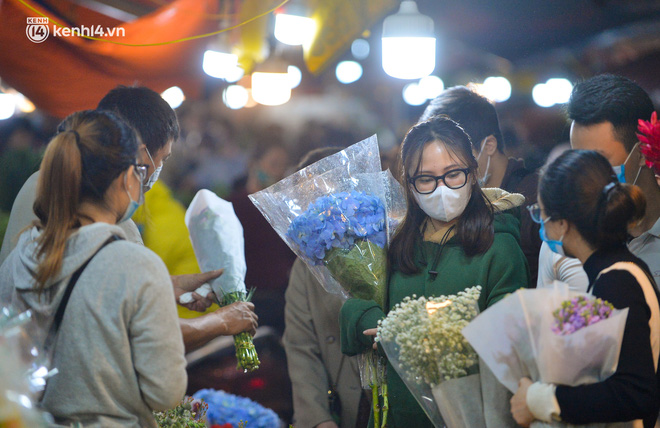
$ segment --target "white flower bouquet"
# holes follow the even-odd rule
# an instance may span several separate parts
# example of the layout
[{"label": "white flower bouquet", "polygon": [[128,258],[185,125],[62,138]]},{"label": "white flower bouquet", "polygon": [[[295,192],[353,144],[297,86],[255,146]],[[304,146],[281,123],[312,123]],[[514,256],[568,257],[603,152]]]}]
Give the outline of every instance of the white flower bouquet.
[{"label": "white flower bouquet", "polygon": [[[402,188],[389,172],[382,172],[377,140],[374,136],[323,159],[297,172],[266,189],[248,196],[280,236],[300,259],[304,261],[326,291],[344,296],[372,300],[384,308],[387,280],[387,244],[395,226],[405,214],[406,204]],[[372,349],[359,357],[362,386],[371,389],[374,397],[374,418],[377,427],[386,423],[387,406],[384,364]],[[378,394],[384,396],[382,418],[378,407]]]},{"label": "white flower bouquet", "polygon": [[478,356],[460,332],[478,313],[477,303],[481,290],[481,286],[475,286],[455,295],[426,298],[407,297],[393,308],[385,319],[380,322],[377,339],[385,351],[390,362],[436,427],[485,427],[478,371]]},{"label": "white flower bouquet", "polygon": [[[234,211],[232,204],[220,198],[209,190],[202,189],[196,195],[186,212],[185,221],[199,266],[202,271],[209,271],[224,268],[223,274],[211,282],[211,287],[218,299],[219,306],[225,306],[238,301],[251,301],[252,291],[248,292],[244,281],[247,269],[245,259],[243,229],[241,224]],[[238,367],[247,372],[259,369],[260,362],[250,334],[246,332],[242,332],[234,336]]]}]

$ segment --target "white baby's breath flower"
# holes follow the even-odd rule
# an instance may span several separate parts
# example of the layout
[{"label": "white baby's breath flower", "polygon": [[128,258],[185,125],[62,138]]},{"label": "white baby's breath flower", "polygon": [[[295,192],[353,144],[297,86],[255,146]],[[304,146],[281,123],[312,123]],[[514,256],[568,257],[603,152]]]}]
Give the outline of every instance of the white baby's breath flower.
[{"label": "white baby's breath flower", "polygon": [[[445,380],[466,376],[469,369],[477,363],[479,357],[462,335],[461,331],[478,313],[477,303],[482,289],[479,285],[453,295],[433,298],[410,296],[394,306],[385,319],[379,322],[378,341],[396,344],[399,352],[398,363],[411,379],[436,385]],[[430,314],[426,304],[430,301],[440,307]]]}]

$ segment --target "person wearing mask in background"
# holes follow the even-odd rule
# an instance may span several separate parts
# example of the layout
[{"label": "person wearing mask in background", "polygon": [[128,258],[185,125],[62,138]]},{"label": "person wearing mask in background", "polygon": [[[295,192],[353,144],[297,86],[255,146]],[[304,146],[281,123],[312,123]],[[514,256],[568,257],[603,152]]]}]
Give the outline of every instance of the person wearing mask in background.
[{"label": "person wearing mask in background", "polygon": [[[285,329],[283,337],[283,343],[287,356],[288,370],[292,385],[294,412],[293,424],[300,428],[357,428],[365,427],[369,413],[369,405],[362,390],[356,357],[349,357],[342,354],[339,341],[339,313],[344,300],[340,296],[327,293],[302,260],[298,259],[294,262],[285,296]],[[297,170],[304,168],[343,149],[342,147],[328,147],[310,151],[299,163]],[[361,414],[365,420],[359,421],[357,415]]]},{"label": "person wearing mask in background", "polygon": [[[508,192],[522,194],[525,198],[525,207],[536,203],[536,195],[538,183],[538,174],[536,170],[530,170],[526,168],[522,159],[508,158],[504,150],[504,141],[494,105],[486,98],[464,86],[456,86],[447,89],[431,101],[420,118],[420,122],[436,115],[447,115],[464,129],[472,141],[474,154],[478,163],[478,178],[481,188],[498,188]],[[538,233],[539,227],[521,212],[520,244],[529,264],[531,276],[531,286],[537,283],[538,261],[541,242]]]},{"label": "person wearing mask in background", "polygon": [[594,151],[572,150],[564,153],[547,168],[540,181],[538,204],[530,209],[531,217],[540,224],[543,238],[553,252],[580,260],[590,280],[587,292],[612,304],[615,308],[628,310],[616,372],[603,381],[579,386],[552,385],[521,378],[519,388],[511,401],[511,411],[517,422],[526,427],[536,419],[547,422],[557,420],[576,425],[599,423],[632,422],[628,426],[651,428],[655,426],[660,406],[660,376],[657,369],[660,358],[660,303],[658,294],[646,263],[631,253],[626,246],[629,228],[634,227],[643,218],[646,205],[645,197],[639,187],[619,182],[606,158]]},{"label": "person wearing mask in background", "polygon": [[[634,82],[624,77],[606,74],[593,77],[575,85],[572,92],[567,108],[568,117],[571,121],[570,140],[573,149],[595,150],[608,160],[620,182],[634,184],[641,188],[646,198],[647,204],[646,213],[639,223],[631,226],[629,232],[633,239],[628,242],[628,249],[647,264],[656,283],[660,285],[660,190],[653,170],[647,167],[639,148],[639,142],[637,137],[638,119],[649,120],[655,108],[648,94]],[[566,282],[568,278],[580,275],[583,268],[575,261],[563,259],[544,248],[539,260],[539,273],[545,277],[541,280],[548,285],[555,279]],[[587,285],[584,276],[580,287],[585,290]]]},{"label": "person wearing mask in background", "polygon": [[124,230],[116,225],[129,219],[142,201],[142,185],[148,169],[137,161],[139,145],[136,133],[116,115],[106,111],[93,110],[74,113],[65,120],[47,147],[41,166],[34,209],[38,219],[20,236],[18,244],[0,268],[0,305],[31,311],[41,331],[46,332],[60,320],[58,331],[46,341],[46,349],[52,352],[52,365],[60,372],[47,382],[42,405],[61,424],[79,423],[89,426],[157,427],[152,411],[162,411],[176,406],[185,393],[187,380],[182,336],[178,327],[171,281],[163,262],[150,250],[127,240]]},{"label": "person wearing mask in background", "polygon": [[[173,143],[178,139],[179,127],[176,114],[162,97],[154,91],[145,87],[132,87],[118,86],[107,94],[99,103],[98,108],[118,113],[138,134],[143,144],[139,147],[137,156],[140,163],[147,166],[147,176],[144,183],[145,192],[149,190],[157,180],[164,163],[170,155]],[[232,335],[244,331],[255,332],[257,325],[257,318],[253,311],[254,305],[248,302],[237,302],[196,319],[180,319],[180,325],[187,351],[200,346],[220,335]],[[20,191],[13,205],[6,234],[0,252],[0,264],[16,244],[15,238],[21,230],[37,218],[33,210],[39,171],[30,177]],[[199,274],[172,276],[176,301],[183,293],[195,290],[204,283],[218,277],[222,272],[215,271]],[[131,219],[120,224],[128,240],[143,245],[142,238],[135,223]],[[208,308],[212,302],[194,293],[195,300],[187,306],[191,309],[202,311]],[[190,245],[188,236],[181,236],[181,245]]]},{"label": "person wearing mask in background", "polygon": [[233,204],[234,210],[244,228],[245,251],[247,270],[245,281],[247,287],[256,289],[253,298],[260,324],[275,328],[280,335],[284,329],[284,296],[295,255],[268,222],[247,196],[264,189],[279,181],[284,177],[289,165],[289,156],[285,146],[276,138],[272,142],[256,147],[249,163],[247,176],[237,182],[234,190],[228,200]]},{"label": "person wearing mask in background", "polygon": [[[378,323],[393,306],[412,295],[429,297],[456,294],[477,285],[483,287],[477,304],[481,312],[515,290],[529,286],[529,274],[526,259],[519,245],[520,223],[510,212],[511,205],[502,200],[492,204],[480,189],[478,178],[478,164],[473,153],[470,138],[457,123],[445,116],[434,116],[428,120],[417,124],[410,129],[402,143],[400,179],[407,199],[407,214],[392,240],[389,250],[389,264],[388,303],[385,311],[374,301],[352,298],[343,303],[340,314],[341,349],[344,354],[352,356],[363,352],[373,345]],[[388,425],[394,428],[405,427],[433,427],[431,422],[388,361],[387,378],[389,401]],[[484,416],[489,427],[515,426],[509,412],[507,390],[481,365],[481,390],[473,392],[490,400],[484,400]],[[505,210],[500,210],[499,204],[504,204]]]}]

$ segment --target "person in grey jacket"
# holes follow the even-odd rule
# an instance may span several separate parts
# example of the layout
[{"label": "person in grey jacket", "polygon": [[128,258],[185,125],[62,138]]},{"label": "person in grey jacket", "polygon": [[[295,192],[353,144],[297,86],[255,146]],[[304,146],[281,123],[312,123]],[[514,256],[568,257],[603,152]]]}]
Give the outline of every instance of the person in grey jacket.
[{"label": "person in grey jacket", "polygon": [[[327,293],[302,260],[296,259],[292,268],[288,285],[285,295],[285,327],[283,342],[287,357],[288,370],[292,385],[294,412],[294,425],[299,428],[353,428],[357,427],[362,391],[356,357],[345,356],[341,353],[339,338],[339,314],[343,301],[342,297]],[[323,158],[339,151],[342,147],[328,147],[311,151],[300,162],[297,169],[301,169]],[[334,390],[340,404],[337,414],[333,415],[329,399],[329,390]],[[368,405],[364,414],[368,419]]]},{"label": "person in grey jacket", "polygon": [[[160,171],[171,154],[172,145],[179,135],[179,126],[175,112],[157,92],[145,87],[132,87],[118,86],[107,93],[98,105],[97,109],[112,111],[117,114],[136,131],[142,143],[138,149],[137,159],[147,167],[143,190],[148,191],[158,178]],[[245,331],[254,333],[258,325],[253,303],[249,302],[237,302],[196,318],[180,319],[179,324],[187,351],[200,347],[220,335],[233,335]],[[13,204],[5,236],[0,249],[0,265],[16,244],[18,234],[36,218],[32,208],[35,200],[39,172],[35,172],[23,185]],[[176,302],[184,292],[195,290],[205,283],[211,281],[220,275],[220,270],[195,274],[171,276]],[[125,231],[127,240],[144,245],[139,231],[135,223],[130,219],[118,225]],[[212,304],[213,295],[206,298],[193,293],[194,301],[183,306],[202,312]]]},{"label": "person in grey jacket", "polygon": [[[52,347],[52,365],[60,372],[48,381],[42,404],[62,425],[80,421],[84,426],[157,427],[152,411],[173,408],[184,397],[187,381],[183,343],[176,312],[172,284],[163,262],[150,250],[127,240],[124,231],[116,225],[129,219],[142,199],[142,184],[147,172],[146,167],[137,163],[138,140],[134,131],[113,113],[95,110],[75,113],[65,120],[47,147],[41,167],[34,210],[38,218],[35,225],[21,234],[17,246],[0,267],[0,305],[11,304],[21,310],[31,310],[41,331],[48,332],[73,273],[89,260],[73,289]],[[121,239],[108,243],[108,239],[113,235]]]}]

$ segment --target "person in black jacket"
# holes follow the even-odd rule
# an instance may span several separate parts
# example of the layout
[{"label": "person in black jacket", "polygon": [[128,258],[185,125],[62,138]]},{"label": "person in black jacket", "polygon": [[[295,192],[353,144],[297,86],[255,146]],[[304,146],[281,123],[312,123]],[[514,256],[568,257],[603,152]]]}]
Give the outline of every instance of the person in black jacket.
[{"label": "person in black jacket", "polygon": [[539,182],[539,204],[529,209],[533,219],[541,224],[541,236],[553,251],[580,259],[589,278],[589,290],[594,296],[610,302],[617,309],[629,308],[616,372],[604,381],[580,386],[551,385],[531,382],[528,378],[521,379],[518,390],[511,400],[511,411],[519,425],[528,426],[534,420],[560,420],[573,424],[629,422],[633,426],[654,427],[660,407],[660,378],[657,371],[660,351],[660,322],[659,297],[646,264],[627,250],[628,228],[644,217],[646,201],[640,188],[619,182],[606,158],[594,151],[575,150],[566,152],[550,164]]}]

